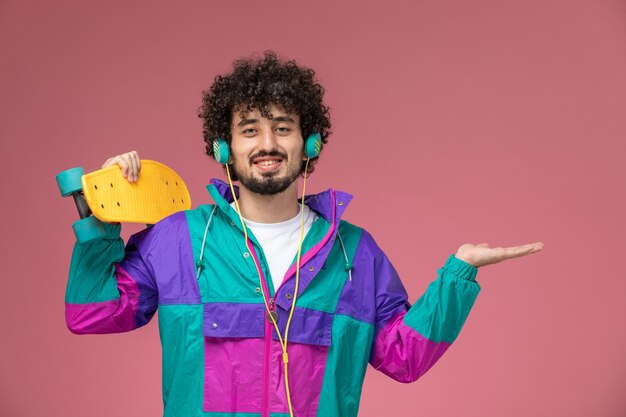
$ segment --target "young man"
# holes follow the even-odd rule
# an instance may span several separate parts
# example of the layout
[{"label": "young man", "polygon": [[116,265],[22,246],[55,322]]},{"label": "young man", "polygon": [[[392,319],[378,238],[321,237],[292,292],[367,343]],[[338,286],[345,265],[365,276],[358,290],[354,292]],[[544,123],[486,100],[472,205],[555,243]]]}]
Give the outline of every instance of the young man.
[{"label": "young man", "polygon": [[[296,179],[311,172],[317,155],[329,136],[328,110],[323,103],[323,88],[315,81],[313,71],[279,59],[271,52],[260,59],[236,61],[232,73],[218,78],[204,95],[202,113],[207,154],[223,160],[230,181],[212,180],[207,189],[216,203],[176,214],[133,236],[124,250],[119,225],[107,225],[108,239],[75,247],[66,295],[68,327],[75,333],[107,333],[128,331],[147,324],[158,307],[163,353],[163,383],[164,415],[175,416],[356,416],[367,363],[400,382],[414,381],[431,367],[456,338],[480,289],[475,280],[478,267],[542,250],[541,242],[513,248],[490,248],[485,244],[465,244],[449,257],[424,295],[411,307],[401,281],[389,260],[366,231],[341,219],[352,196],[332,190],[298,200]],[[141,167],[136,151],[109,159],[104,166],[118,164],[129,181],[137,180]],[[238,189],[229,182],[238,179]]]}]

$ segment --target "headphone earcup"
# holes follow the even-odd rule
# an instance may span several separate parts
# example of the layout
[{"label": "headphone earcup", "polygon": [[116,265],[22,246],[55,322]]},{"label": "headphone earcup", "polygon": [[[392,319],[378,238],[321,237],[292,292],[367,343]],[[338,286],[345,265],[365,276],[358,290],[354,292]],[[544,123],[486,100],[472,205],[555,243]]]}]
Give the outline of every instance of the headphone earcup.
[{"label": "headphone earcup", "polygon": [[221,164],[228,164],[230,157],[229,147],[227,142],[223,138],[219,138],[213,142],[214,159]]},{"label": "headphone earcup", "polygon": [[309,135],[305,142],[305,156],[308,158],[314,158],[319,156],[321,148],[321,135],[318,133],[314,133]]}]

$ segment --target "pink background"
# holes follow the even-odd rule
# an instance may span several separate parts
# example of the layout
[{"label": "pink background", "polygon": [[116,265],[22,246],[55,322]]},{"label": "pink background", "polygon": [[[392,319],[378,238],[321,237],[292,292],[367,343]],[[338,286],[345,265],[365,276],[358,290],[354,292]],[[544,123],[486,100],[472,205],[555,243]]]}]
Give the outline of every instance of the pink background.
[{"label": "pink background", "polygon": [[[72,201],[59,197],[53,175],[75,165],[94,170],[109,156],[136,148],[144,158],[159,160],[177,169],[187,181],[195,205],[211,202],[203,187],[212,176],[224,177],[219,167],[204,156],[200,121],[196,116],[201,91],[236,58],[271,48],[317,70],[333,112],[334,132],[311,181],[311,191],[334,187],[356,195],[346,218],[370,230],[398,268],[413,300],[419,296],[449,253],[465,242],[513,245],[542,240],[545,252],[479,270],[482,293],[459,339],[438,365],[414,385],[401,385],[370,369],[363,392],[360,416],[626,416],[626,277],[623,269],[626,193],[626,4],[616,0],[482,0],[313,2],[232,0],[183,2],[121,1],[108,2],[3,0],[0,4],[0,154],[2,158],[2,289],[0,293],[0,416],[160,416],[160,351],[157,322],[130,334],[75,337],[65,328],[63,302],[67,271],[74,239],[70,225],[77,217]],[[125,227],[125,236],[137,227]]]}]

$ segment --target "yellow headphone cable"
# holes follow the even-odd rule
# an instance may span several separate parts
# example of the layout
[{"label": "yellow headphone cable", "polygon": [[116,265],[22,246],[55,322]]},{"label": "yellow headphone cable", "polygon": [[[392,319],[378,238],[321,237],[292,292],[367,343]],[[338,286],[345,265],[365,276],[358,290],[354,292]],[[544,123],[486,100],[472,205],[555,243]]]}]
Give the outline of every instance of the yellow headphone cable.
[{"label": "yellow headphone cable", "polygon": [[[304,199],[306,188],[306,180],[310,158],[307,158],[304,173],[301,208],[300,207],[301,217],[301,229],[296,260],[295,281],[295,286],[292,304],[285,329],[284,341],[278,327],[277,321],[271,314],[272,311],[269,306],[265,292],[261,291],[268,316],[272,318],[272,322],[276,331],[283,352],[282,356],[284,367],[286,397],[288,404],[290,417],[294,417],[290,392],[288,374],[288,361],[287,344],[289,331],[297,299],[299,286],[301,253],[304,236]],[[241,224],[244,235],[245,243],[249,253],[253,253],[249,245],[247,230],[245,223],[242,216],[230,174],[228,164],[225,164],[230,187]],[[260,285],[263,290],[262,273],[255,257],[253,255],[253,259],[259,278]]]}]

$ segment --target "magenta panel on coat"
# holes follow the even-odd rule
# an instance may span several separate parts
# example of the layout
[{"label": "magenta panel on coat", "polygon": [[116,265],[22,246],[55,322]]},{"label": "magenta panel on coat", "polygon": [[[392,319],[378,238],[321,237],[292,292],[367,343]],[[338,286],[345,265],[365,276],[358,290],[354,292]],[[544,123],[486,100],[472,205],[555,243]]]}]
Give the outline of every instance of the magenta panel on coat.
[{"label": "magenta panel on coat", "polygon": [[426,338],[403,322],[406,313],[401,313],[387,323],[387,325],[378,331],[370,358],[370,364],[380,371],[400,382],[411,382],[416,380],[428,370],[443,354],[451,344],[444,342],[434,342]]},{"label": "magenta panel on coat", "polygon": [[118,284],[118,290],[121,296],[117,299],[100,302],[83,304],[74,304],[66,303],[65,315],[68,328],[75,334],[93,333],[101,334],[108,333],[117,333],[133,330],[136,326],[135,316],[138,310],[139,296],[139,290],[137,284],[129,274],[120,266],[116,264],[116,273]]},{"label": "magenta panel on coat", "polygon": [[[205,337],[205,379],[203,408],[205,412],[225,412],[260,413],[263,384],[263,375],[265,338],[219,338]],[[295,415],[302,417],[312,417],[316,415],[325,369],[327,347],[294,343],[288,343],[288,351],[290,357],[298,359],[289,362],[289,381],[292,388],[291,397]],[[288,413],[288,408],[284,384],[284,368],[282,362],[282,350],[279,342],[272,340],[271,344],[269,394],[270,411],[274,413]]]}]

